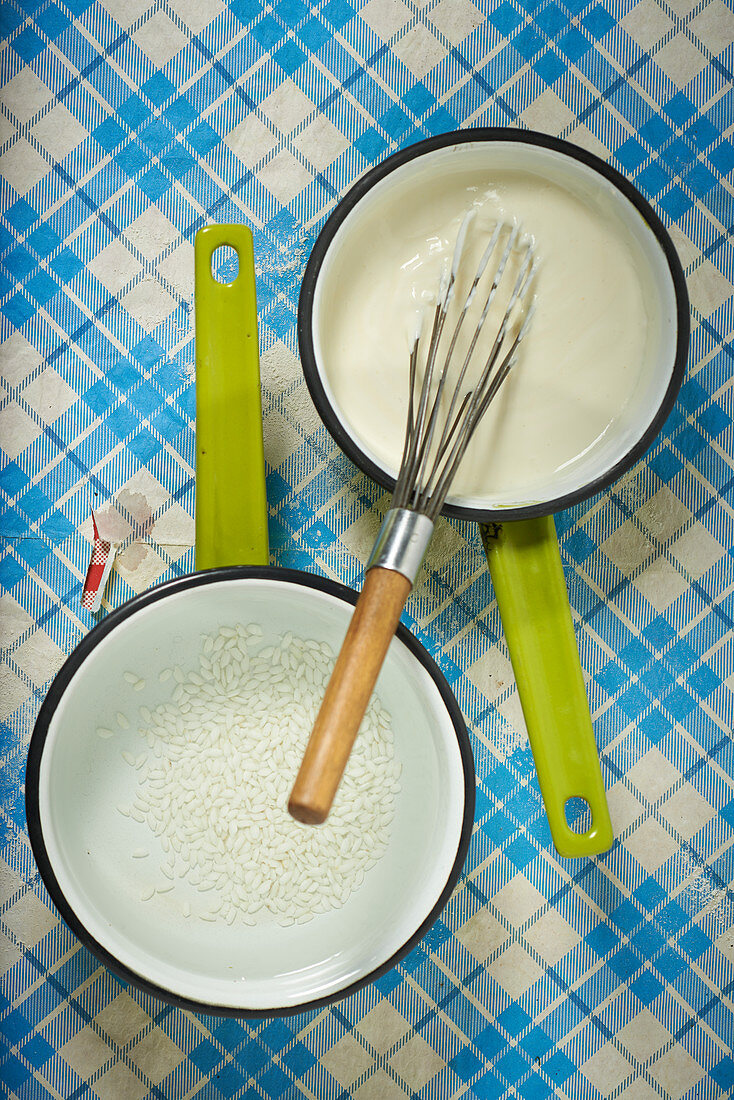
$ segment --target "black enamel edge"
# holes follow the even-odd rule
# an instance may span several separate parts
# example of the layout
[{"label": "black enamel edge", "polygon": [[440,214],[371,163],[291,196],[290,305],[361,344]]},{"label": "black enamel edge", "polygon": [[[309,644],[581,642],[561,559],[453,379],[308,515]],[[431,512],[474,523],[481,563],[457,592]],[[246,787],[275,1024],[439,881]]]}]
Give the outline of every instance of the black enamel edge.
[{"label": "black enamel edge", "polygon": [[413,144],[393,154],[362,176],[340,201],[324,225],[315,243],[305,271],[299,300],[297,329],[300,355],[305,380],[317,410],[330,434],[351,460],[381,486],[392,491],[395,483],[382,467],[373,462],[341,424],[324,389],[316,363],[312,330],[312,313],[316,285],[322,264],[335,235],[346,218],[371,188],[395,170],[419,156],[445,147],[475,142],[515,142],[543,147],[575,159],[603,176],[632,203],[655,236],[665,256],[675,292],[677,313],[677,338],[674,364],[669,385],[655,415],[642,436],[621,460],[599,477],[573,492],[549,501],[512,508],[490,510],[447,504],[442,509],[443,515],[482,522],[521,519],[556,512],[572,506],[607,488],[634,464],[657,436],[674,405],[684,377],[688,354],[690,330],[690,307],[683,271],[673,243],[661,220],[637,189],[619,172],[596,156],[565,141],[538,132],[499,127],[469,129],[442,134]]},{"label": "black enamel edge", "polygon": [[72,678],[97,645],[113,630],[140,610],[181,591],[213,583],[248,580],[277,580],[312,588],[354,605],[358,597],[357,592],[333,580],[289,569],[270,567],[242,567],[211,570],[166,582],[132,599],[110,614],[90,631],[72,652],[51,684],[35,724],[28,751],[25,798],[27,822],[32,850],[42,878],[59,913],[77,937],[111,972],[145,992],[183,1009],[208,1015],[259,1018],[295,1015],[342,1000],[392,969],[420,940],[438,917],[458,881],[466,856],[473,825],[475,800],[475,772],[473,756],[464,720],[456,700],[444,676],[431,656],[401,623],[395,633],[423,666],[434,681],[454,727],[461,758],[464,781],[464,806],[462,826],[456,857],[442,892],[426,918],[405,943],[387,960],[368,974],[330,995],[297,1005],[259,1009],[246,1009],[191,1000],[166,990],[125,966],[93,937],[73,910],[56,878],[45,844],[40,821],[39,788],[40,766],[51,720]]}]

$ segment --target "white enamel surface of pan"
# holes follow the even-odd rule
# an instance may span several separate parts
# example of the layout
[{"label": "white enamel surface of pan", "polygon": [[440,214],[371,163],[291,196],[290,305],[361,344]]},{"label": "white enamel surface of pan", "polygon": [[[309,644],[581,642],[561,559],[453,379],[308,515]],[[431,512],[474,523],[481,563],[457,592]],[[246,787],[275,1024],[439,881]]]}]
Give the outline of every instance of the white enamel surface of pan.
[{"label": "white enamel surface of pan", "polygon": [[[183,884],[144,903],[140,895],[162,878],[155,873],[165,854],[146,825],[120,815],[115,806],[133,801],[137,773],[122,757],[123,750],[136,756],[147,747],[137,732],[139,706],[152,707],[170,698],[173,682],[159,683],[159,671],[177,664],[185,669],[197,667],[202,634],[236,623],[259,623],[267,645],[286,632],[326,642],[337,652],[352,611],[350,590],[318,578],[272,569],[215,570],[166,585],[122,607],[86,638],[56,679],[38,721],[29,757],[29,822],[35,855],[57,906],[80,937],[114,969],[154,992],[186,1005],[215,1012],[286,1012],[342,995],[391,965],[432,923],[459,875],[473,818],[474,772],[466,733],[453,696],[423,648],[404,631],[393,640],[377,691],[392,716],[396,756],[403,768],[388,850],[343,907],[302,924],[284,927],[267,918],[253,927],[182,916],[183,900],[201,910],[201,894]],[[123,676],[129,670],[145,679],[145,688],[138,692]],[[151,851],[147,859],[131,858],[138,847]],[[98,727],[114,730],[112,738],[99,738]],[[119,728],[118,712],[130,722],[130,729]]]}]

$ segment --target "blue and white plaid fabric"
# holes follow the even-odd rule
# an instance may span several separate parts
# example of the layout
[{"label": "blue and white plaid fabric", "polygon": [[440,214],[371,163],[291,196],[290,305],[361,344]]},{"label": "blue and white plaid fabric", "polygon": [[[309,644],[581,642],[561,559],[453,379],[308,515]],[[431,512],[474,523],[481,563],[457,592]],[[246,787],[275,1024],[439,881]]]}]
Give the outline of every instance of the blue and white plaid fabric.
[{"label": "blue and white plaid fabric", "polygon": [[[734,854],[734,460],[732,453],[733,8],[721,0],[278,0],[6,0],[2,5],[0,360],[1,525],[0,806],[0,1078],[8,1096],[22,1100],[396,1098],[725,1098],[734,1092],[734,903],[732,861]],[[595,152],[631,177],[668,224],[686,270],[693,312],[690,368],[680,399],[657,444],[613,490],[556,518],[617,837],[611,853],[591,862],[563,861],[552,848],[494,601],[475,526],[443,520],[405,618],[447,674],[470,725],[478,772],[476,825],[464,876],[440,920],[404,962],[372,986],[332,1008],[277,1021],[227,1021],[181,1012],[126,988],[75,941],[52,908],[30,854],[22,804],[28,737],[48,681],[94,620],[79,604],[91,544],[90,505],[116,499],[124,542],[108,593],[109,606],[193,566],[194,416],[192,308],[193,235],[207,221],[244,221],[253,226],[257,259],[273,561],[356,583],[387,500],[333,445],[313,410],[300,375],[294,332],[299,284],[314,235],[341,192],[388,151],[438,131],[485,124],[531,127],[565,137]]]}]

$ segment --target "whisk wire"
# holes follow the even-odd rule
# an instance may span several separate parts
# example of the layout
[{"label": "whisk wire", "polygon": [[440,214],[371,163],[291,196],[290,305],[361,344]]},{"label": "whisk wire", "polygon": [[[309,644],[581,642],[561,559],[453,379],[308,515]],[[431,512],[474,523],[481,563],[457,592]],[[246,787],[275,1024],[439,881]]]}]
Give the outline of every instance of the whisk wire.
[{"label": "whisk wire", "polygon": [[[446,415],[445,424],[447,425],[451,420],[459,394],[488,310],[497,288],[498,281],[495,277],[475,329],[454,389],[449,409]],[[448,363],[461,326],[473,301],[477,287],[497,244],[503,226],[502,223],[497,223],[489,243],[482,256],[478,268],[455,329],[454,339],[448,353],[446,367]],[[513,238],[512,234],[498,265],[498,270],[503,271],[506,264]]]},{"label": "whisk wire", "polygon": [[429,482],[421,495],[418,508],[434,520],[442,508],[446,495],[471,438],[481,419],[515,364],[517,350],[529,327],[533,313],[532,304],[523,319],[508,348],[503,354],[499,367],[494,371],[495,364],[503,348],[507,328],[516,304],[524,299],[535,275],[536,267],[532,254],[532,246],[529,245],[499,331],[478,383],[471,393],[468,405],[457,418],[460,428],[448,459],[442,465],[436,460]]},{"label": "whisk wire", "polygon": [[[452,421],[456,402],[461,391],[469,365],[472,360],[478,339],[485,323],[487,315],[503,276],[506,266],[519,234],[519,227],[512,227],[493,278],[455,385],[449,409],[444,419],[444,428],[430,474],[426,482],[419,479],[416,483],[417,494],[415,507],[419,510],[428,512],[430,499],[433,492],[433,484],[439,476],[439,462],[465,413],[466,402],[462,402],[460,410]],[[474,391],[470,391],[470,411],[466,415],[468,419],[476,404],[473,400],[473,393],[481,392],[502,346],[507,326],[517,299],[517,292],[526,271],[523,266],[514,291],[506,308],[503,320],[487,359],[481,378]],[[486,266],[484,256],[480,266],[483,271]],[[442,504],[442,500],[435,511],[436,515]],[[506,228],[500,224],[499,229]]]},{"label": "whisk wire", "polygon": [[[418,402],[418,411],[413,418],[413,410],[418,358],[420,342],[420,332],[415,338],[411,352],[410,368],[409,420],[406,432],[402,461],[393,497],[394,507],[404,507],[408,505],[400,503],[409,496],[409,488],[414,482],[414,472],[417,456],[418,443],[420,436],[420,427],[423,420],[428,396],[426,386],[422,384]],[[434,320],[434,328],[438,319],[437,314]]]},{"label": "whisk wire", "polygon": [[[420,461],[414,481],[418,487],[423,483],[435,431],[438,422],[441,403],[453,354],[464,322],[480,281],[499,238],[502,225],[498,222],[489,244],[482,256],[459,314],[448,346],[432,406],[427,428],[421,450]],[[449,412],[444,419],[442,435],[439,445],[440,450],[449,420],[474,347],[479,334],[478,328],[472,339],[468,353],[453,392]],[[452,265],[452,273],[455,284],[468,227],[474,216],[475,211],[470,211],[464,219],[458,237]],[[430,348],[429,354],[436,358],[438,342]]]},{"label": "whisk wire", "polygon": [[[397,502],[410,497],[410,487],[416,484],[416,473],[420,466],[425,442],[424,427],[437,352],[447,313],[448,304],[453,288],[455,269],[453,264],[450,270],[445,268],[434,313],[429,350],[420,391],[417,414],[414,424],[410,414],[404,449],[403,458],[393,499]],[[419,324],[411,352],[409,410],[413,406],[417,372],[417,363],[423,325]],[[399,503],[395,503],[395,507],[404,507]]]},{"label": "whisk wire", "polygon": [[408,406],[406,422],[406,430],[400,468],[402,473],[405,467],[407,454],[410,448],[414,433],[414,397],[421,326],[420,321],[411,347],[409,371],[409,387]]},{"label": "whisk wire", "polygon": [[[473,389],[462,396],[462,388],[490,309],[502,282],[511,254],[517,249],[520,228],[498,222],[482,255],[456,320],[431,399],[439,349],[469,228],[474,215],[472,210],[464,219],[460,228],[450,270],[444,274],[435,307],[418,400],[418,412],[414,415],[423,324],[417,331],[410,353],[408,417],[401,466],[393,501],[393,508],[406,508],[423,513],[433,520],[441,510],[449,487],[476,427],[514,365],[518,346],[527,330],[532,314],[532,305],[521,318],[517,314],[534,280],[537,265],[532,240],[523,243],[525,250],[502,319],[478,380]],[[486,296],[450,396],[447,414],[441,418],[441,406],[450,376],[449,370],[460,333],[482,278],[504,231],[507,236],[496,263]],[[517,319],[518,327],[507,348],[509,326]],[[434,447],[434,440],[440,419],[442,428]]]}]

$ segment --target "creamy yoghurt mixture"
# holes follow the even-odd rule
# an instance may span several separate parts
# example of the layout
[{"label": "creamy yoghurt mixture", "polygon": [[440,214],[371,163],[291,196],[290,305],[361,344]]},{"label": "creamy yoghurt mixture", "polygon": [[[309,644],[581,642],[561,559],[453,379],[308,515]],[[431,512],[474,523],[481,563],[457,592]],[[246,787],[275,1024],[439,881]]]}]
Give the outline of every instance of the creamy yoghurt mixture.
[{"label": "creamy yoghurt mixture", "polygon": [[[642,250],[631,228],[588,187],[567,188],[538,174],[509,169],[482,172],[475,169],[461,174],[436,174],[422,181],[419,192],[398,185],[370,204],[338,242],[321,284],[317,354],[336,409],[346,426],[380,464],[395,474],[400,464],[407,407],[409,348],[419,312],[434,302],[447,256],[451,257],[462,219],[469,208],[476,210],[462,271],[470,275],[498,219],[517,226],[534,240],[539,260],[534,318],[516,365],[482,422],[453,483],[451,498],[476,499],[494,495],[510,503],[542,499],[549,480],[568,474],[615,431],[639,396],[646,363],[655,358],[660,322]],[[497,328],[488,322],[481,339],[491,343]]]}]

